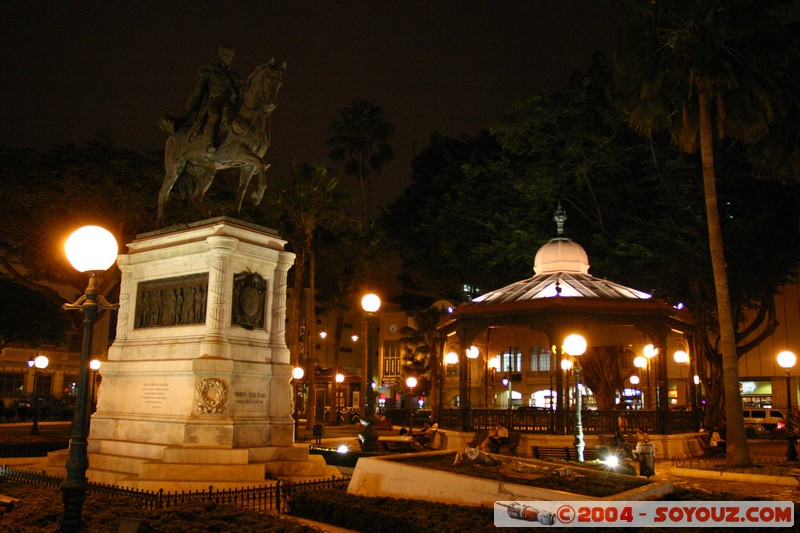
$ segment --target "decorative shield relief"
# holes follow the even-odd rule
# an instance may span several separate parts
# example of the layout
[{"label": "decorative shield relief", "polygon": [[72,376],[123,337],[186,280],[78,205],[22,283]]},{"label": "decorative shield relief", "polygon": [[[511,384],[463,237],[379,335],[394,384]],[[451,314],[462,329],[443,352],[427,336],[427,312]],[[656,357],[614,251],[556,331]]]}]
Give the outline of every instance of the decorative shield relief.
[{"label": "decorative shield relief", "polygon": [[264,322],[265,300],[267,288],[267,281],[256,273],[245,272],[234,275],[233,292],[233,302],[231,323],[249,329],[264,328]]}]

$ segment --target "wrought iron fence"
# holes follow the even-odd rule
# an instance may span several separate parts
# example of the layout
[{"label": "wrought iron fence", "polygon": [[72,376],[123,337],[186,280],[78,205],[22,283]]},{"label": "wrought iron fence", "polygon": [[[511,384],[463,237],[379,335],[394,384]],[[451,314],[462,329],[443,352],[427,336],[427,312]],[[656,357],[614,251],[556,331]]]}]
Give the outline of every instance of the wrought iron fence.
[{"label": "wrought iron fence", "polygon": [[[440,415],[440,426],[444,428],[458,428],[467,431],[476,431],[489,428],[501,422],[510,430],[528,433],[567,433],[575,427],[575,410],[560,411],[543,408],[521,409],[442,409]],[[696,415],[690,412],[642,410],[608,411],[582,410],[583,432],[589,434],[612,434],[619,426],[626,432],[634,432],[639,427],[643,427],[648,433],[663,434],[697,431]]]},{"label": "wrought iron fence", "polygon": [[[144,509],[157,509],[168,508],[188,501],[201,501],[234,506],[262,512],[271,512],[284,513],[288,511],[288,503],[294,493],[307,490],[345,490],[350,480],[350,476],[341,476],[307,482],[294,483],[278,481],[275,485],[216,490],[210,485],[207,490],[166,492],[162,488],[158,491],[150,491],[124,488],[112,485],[88,483],[87,491],[103,494],[110,497],[128,497],[138,500]],[[59,486],[65,478],[10,468],[3,465],[0,469],[0,477],[12,481]]]}]

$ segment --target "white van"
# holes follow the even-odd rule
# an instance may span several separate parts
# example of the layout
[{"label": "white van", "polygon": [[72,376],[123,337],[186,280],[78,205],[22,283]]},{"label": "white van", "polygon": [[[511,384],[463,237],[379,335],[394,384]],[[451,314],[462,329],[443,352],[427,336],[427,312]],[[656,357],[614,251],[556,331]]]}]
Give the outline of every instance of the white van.
[{"label": "white van", "polygon": [[784,410],[780,409],[766,408],[743,408],[744,425],[761,425],[768,431],[774,431],[779,423],[785,418]]}]

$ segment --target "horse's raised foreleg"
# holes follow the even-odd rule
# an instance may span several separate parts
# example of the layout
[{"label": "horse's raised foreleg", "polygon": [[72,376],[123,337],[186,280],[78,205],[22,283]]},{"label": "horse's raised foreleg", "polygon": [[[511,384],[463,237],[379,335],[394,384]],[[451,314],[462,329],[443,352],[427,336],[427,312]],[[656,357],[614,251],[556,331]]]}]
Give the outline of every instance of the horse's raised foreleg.
[{"label": "horse's raised foreleg", "polygon": [[163,225],[165,207],[168,201],[169,195],[179,176],[185,167],[185,163],[177,165],[172,161],[166,158],[165,165],[165,177],[159,192],[156,225],[158,229]]}]

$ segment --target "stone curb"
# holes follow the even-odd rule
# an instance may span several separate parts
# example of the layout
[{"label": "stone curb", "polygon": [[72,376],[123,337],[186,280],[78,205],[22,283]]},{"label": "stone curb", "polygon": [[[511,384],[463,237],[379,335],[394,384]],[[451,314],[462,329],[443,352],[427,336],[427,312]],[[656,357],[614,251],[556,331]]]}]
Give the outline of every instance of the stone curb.
[{"label": "stone curb", "polygon": [[668,467],[663,469],[666,474],[684,477],[700,478],[715,481],[728,481],[775,485],[800,487],[800,481],[797,477],[759,474],[752,474],[732,472],[723,472],[677,467]]}]

